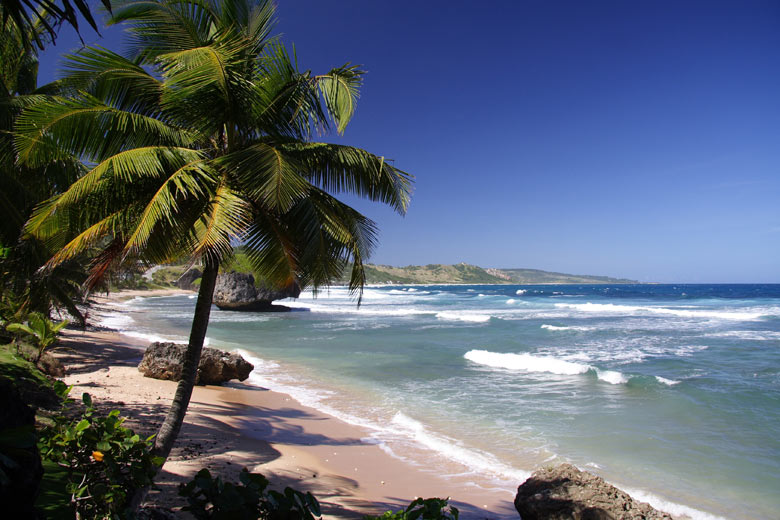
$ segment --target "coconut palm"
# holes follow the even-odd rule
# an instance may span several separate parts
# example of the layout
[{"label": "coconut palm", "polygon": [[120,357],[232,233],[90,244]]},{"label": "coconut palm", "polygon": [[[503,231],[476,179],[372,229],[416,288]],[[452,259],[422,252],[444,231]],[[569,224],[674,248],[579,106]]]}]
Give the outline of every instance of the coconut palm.
[{"label": "coconut palm", "polygon": [[[83,323],[83,316],[76,304],[81,298],[80,287],[86,276],[83,268],[73,260],[46,272],[38,270],[52,255],[52,251],[36,240],[23,234],[23,228],[35,205],[68,187],[84,169],[76,160],[50,162],[44,166],[32,168],[16,164],[11,130],[16,119],[25,105],[35,101],[46,89],[37,87],[38,58],[36,49],[27,45],[14,21],[8,19],[0,32],[0,251],[0,293],[12,292],[19,301],[15,319],[20,319],[30,312],[39,312],[49,316],[55,307],[66,309],[79,323]],[[46,39],[45,28],[38,23],[29,28],[26,39],[35,38]]]},{"label": "coconut palm", "polygon": [[114,2],[113,23],[128,23],[132,55],[128,58],[102,48],[88,48],[70,57],[60,95],[42,99],[26,108],[16,126],[15,144],[18,161],[31,167],[78,156],[89,170],[67,190],[38,207],[28,223],[28,231],[60,249],[47,265],[56,266],[93,247],[101,250],[91,265],[90,283],[95,283],[110,267],[128,259],[162,263],[183,256],[202,262],[203,273],[181,379],[170,410],[155,440],[155,454],[167,457],[180,428],[188,405],[207,328],[214,288],[220,265],[230,259],[234,245],[242,242],[254,268],[279,286],[298,283],[315,289],[327,283],[351,263],[350,289],[359,296],[365,281],[363,262],[375,244],[375,223],[336,198],[339,193],[350,193],[387,204],[403,215],[410,197],[411,177],[379,156],[351,146],[311,142],[311,136],[335,126],[342,133],[353,114],[363,71],[349,63],[321,75],[298,71],[294,58],[271,35],[275,7],[266,0],[152,0]]},{"label": "coconut palm", "polygon": [[[39,49],[43,49],[45,45],[55,40],[57,35],[57,27],[63,23],[68,23],[79,33],[78,19],[80,15],[94,30],[98,31],[97,24],[93,17],[87,0],[62,0],[60,5],[54,0],[1,0],[0,5],[0,22],[4,28],[11,26],[21,41],[27,46],[31,43],[35,43]],[[100,0],[106,9],[111,10],[111,5],[109,0]]]}]

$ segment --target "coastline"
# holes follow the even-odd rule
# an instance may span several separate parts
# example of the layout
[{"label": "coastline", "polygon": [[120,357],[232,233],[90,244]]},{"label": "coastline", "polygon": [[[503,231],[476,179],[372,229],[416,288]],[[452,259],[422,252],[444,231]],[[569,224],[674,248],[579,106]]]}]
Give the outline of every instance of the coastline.
[{"label": "coastline", "polygon": [[[380,446],[362,441],[370,433],[367,429],[351,424],[299,403],[289,395],[246,383],[233,382],[223,386],[195,387],[186,420],[173,452],[158,478],[160,490],[150,493],[149,501],[174,509],[186,504],[176,493],[177,484],[188,480],[204,467],[226,479],[235,480],[243,467],[267,476],[274,487],[292,486],[303,491],[311,491],[321,503],[325,515],[339,518],[361,518],[363,514],[405,508],[415,497],[452,497],[451,503],[460,509],[463,518],[518,518],[512,503],[514,495],[504,490],[483,488],[473,483],[467,475],[455,479],[441,476],[445,471],[413,465],[387,454]],[[88,391],[101,406],[107,409],[117,408],[127,417],[129,426],[146,435],[154,433],[162,420],[175,390],[176,383],[145,378],[135,369],[148,342],[108,330],[83,332],[68,330],[54,352],[69,369],[64,381],[73,386],[72,397]],[[93,298],[98,305],[94,310],[99,315],[101,304],[132,298],[192,293],[188,291],[166,290],[162,291],[125,291]]]}]

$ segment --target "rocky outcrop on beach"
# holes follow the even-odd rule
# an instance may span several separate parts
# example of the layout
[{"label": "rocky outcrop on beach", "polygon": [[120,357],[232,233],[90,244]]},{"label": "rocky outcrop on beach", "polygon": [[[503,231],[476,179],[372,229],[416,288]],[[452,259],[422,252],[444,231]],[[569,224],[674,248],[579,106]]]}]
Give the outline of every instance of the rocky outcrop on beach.
[{"label": "rocky outcrop on beach", "polygon": [[[244,381],[255,367],[236,353],[229,353],[216,349],[204,347],[202,351],[197,373],[196,384],[203,385],[218,385],[233,379]],[[158,379],[180,381],[185,353],[187,345],[167,342],[155,342],[148,347],[138,368],[146,377]]]},{"label": "rocky outcrop on beach", "polygon": [[649,505],[635,500],[626,493],[611,485],[598,476],[580,470],[569,464],[562,464],[557,466],[544,468],[537,471],[519,487],[514,503],[517,510],[523,520],[672,520],[671,515],[656,510]]},{"label": "rocky outcrop on beach", "polygon": [[221,310],[256,311],[290,311],[289,307],[272,304],[272,301],[287,298],[297,298],[300,294],[300,289],[297,284],[293,284],[287,288],[281,289],[275,289],[262,285],[256,288],[254,276],[248,273],[229,272],[218,276],[216,283],[213,300],[214,304]]},{"label": "rocky outcrop on beach", "polygon": [[191,268],[185,272],[176,280],[175,285],[179,288],[185,290],[197,290],[198,286],[194,285],[194,281],[202,277],[202,273],[199,269],[195,268]]}]

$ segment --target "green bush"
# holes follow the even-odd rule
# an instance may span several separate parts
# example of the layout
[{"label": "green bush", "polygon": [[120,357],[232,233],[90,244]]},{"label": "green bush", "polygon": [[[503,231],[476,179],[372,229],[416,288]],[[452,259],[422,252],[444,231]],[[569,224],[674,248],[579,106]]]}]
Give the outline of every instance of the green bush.
[{"label": "green bush", "polygon": [[[163,459],[151,455],[152,437],[142,439],[130,429],[121,426],[126,419],[119,416],[119,411],[115,410],[103,417],[97,414],[89,394],[84,393],[82,399],[87,408],[79,420],[71,420],[63,416],[54,417],[54,425],[45,427],[39,434],[39,446],[42,457],[66,469],[67,478],[64,484],[70,497],[71,506],[79,519],[127,519],[131,513],[126,510],[126,504],[133,492],[141,487],[151,485],[157,466],[162,465]],[[67,399],[66,405],[73,402]]]},{"label": "green bush", "polygon": [[12,323],[6,324],[6,330],[15,334],[24,334],[33,344],[37,350],[37,357],[33,362],[37,363],[40,359],[45,349],[57,342],[60,331],[70,323],[69,320],[64,320],[58,323],[53,322],[40,313],[34,312],[29,314],[28,318],[26,323]]},{"label": "green bush", "polygon": [[240,475],[240,484],[225,482],[219,477],[213,478],[207,469],[202,469],[190,483],[180,485],[179,494],[188,499],[188,505],[182,509],[188,511],[198,520],[313,520],[321,515],[319,504],[311,493],[303,493],[288,487],[282,492],[267,490],[269,482],[263,475],[250,473],[244,468]]},{"label": "green bush", "polygon": [[459,512],[456,507],[448,505],[448,499],[432,498],[425,499],[421,498],[417,498],[409,504],[405,510],[401,510],[394,512],[388,511],[383,514],[378,516],[368,515],[364,516],[364,520],[458,520]]}]

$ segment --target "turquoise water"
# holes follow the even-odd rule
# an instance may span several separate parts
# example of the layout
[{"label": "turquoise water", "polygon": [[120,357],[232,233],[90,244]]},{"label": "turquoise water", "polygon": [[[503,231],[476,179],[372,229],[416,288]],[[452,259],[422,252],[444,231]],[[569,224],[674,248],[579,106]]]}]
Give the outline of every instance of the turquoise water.
[{"label": "turquoise water", "polygon": [[[209,345],[246,351],[257,365],[252,382],[292,394],[297,400],[368,428],[367,439],[403,459],[437,461],[455,475],[471,475],[478,485],[514,489],[537,465],[567,461],[597,473],[631,493],[669,511],[698,518],[778,518],[780,507],[780,285],[681,285],[567,286],[400,286],[367,288],[360,310],[343,288],[284,302],[295,310],[284,314],[237,313],[214,310],[208,332]],[[108,318],[106,323],[146,338],[186,339],[194,306],[192,296],[134,299]]]}]

